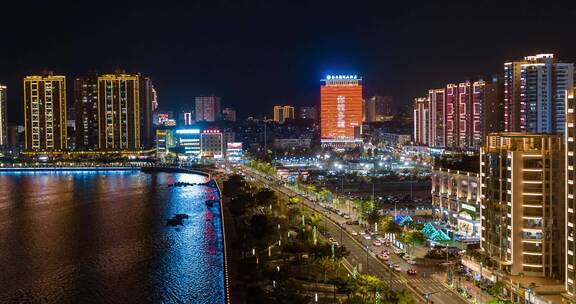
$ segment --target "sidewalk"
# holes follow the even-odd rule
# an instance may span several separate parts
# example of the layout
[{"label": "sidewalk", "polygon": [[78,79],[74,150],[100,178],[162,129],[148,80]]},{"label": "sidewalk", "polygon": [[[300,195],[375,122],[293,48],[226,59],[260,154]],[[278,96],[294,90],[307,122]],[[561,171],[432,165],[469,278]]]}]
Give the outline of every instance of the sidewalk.
[{"label": "sidewalk", "polygon": [[[432,274],[432,277],[443,284],[445,287],[453,290],[469,303],[489,303],[494,297],[487,293],[488,292],[483,291],[472,282],[468,281],[465,279],[460,279],[460,287],[465,291],[462,293],[458,293],[457,289],[458,285],[458,276],[455,276],[453,280],[454,280],[453,287],[447,284],[447,272],[443,272],[439,273]],[[468,299],[465,294],[466,290],[472,297]]]}]

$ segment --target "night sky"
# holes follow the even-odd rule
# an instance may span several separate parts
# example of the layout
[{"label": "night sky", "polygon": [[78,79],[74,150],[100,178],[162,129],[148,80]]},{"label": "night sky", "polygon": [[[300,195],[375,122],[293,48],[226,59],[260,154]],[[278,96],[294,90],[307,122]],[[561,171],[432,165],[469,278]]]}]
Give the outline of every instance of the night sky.
[{"label": "night sky", "polygon": [[[174,109],[178,106],[192,104],[194,96],[204,94],[221,95],[223,104],[237,108],[239,117],[271,115],[273,104],[313,105],[319,104],[319,79],[329,73],[356,74],[364,76],[365,96],[373,94],[393,95],[398,103],[409,104],[414,97],[426,94],[427,89],[447,83],[501,71],[503,62],[540,52],[554,52],[564,61],[576,62],[576,4],[562,5],[548,1],[529,8],[529,1],[503,4],[510,1],[464,1],[440,3],[436,1],[345,1],[216,1],[165,1],[78,1],[66,3],[55,1],[6,1],[0,10],[0,83],[9,85],[9,121],[22,122],[22,77],[48,68],[68,77],[67,89],[72,92],[73,78],[90,70],[108,72],[118,68],[151,76],[158,91],[161,109]],[[74,101],[69,93],[69,105]]]}]

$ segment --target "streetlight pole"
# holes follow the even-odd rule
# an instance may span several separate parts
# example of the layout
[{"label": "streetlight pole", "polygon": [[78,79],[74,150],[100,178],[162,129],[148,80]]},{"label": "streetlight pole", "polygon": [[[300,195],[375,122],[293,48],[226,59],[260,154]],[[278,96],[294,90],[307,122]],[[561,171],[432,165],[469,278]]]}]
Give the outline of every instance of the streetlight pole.
[{"label": "streetlight pole", "polygon": [[[369,270],[369,246],[367,243],[366,248],[366,274],[368,274]],[[368,240],[367,241],[368,243]]]}]

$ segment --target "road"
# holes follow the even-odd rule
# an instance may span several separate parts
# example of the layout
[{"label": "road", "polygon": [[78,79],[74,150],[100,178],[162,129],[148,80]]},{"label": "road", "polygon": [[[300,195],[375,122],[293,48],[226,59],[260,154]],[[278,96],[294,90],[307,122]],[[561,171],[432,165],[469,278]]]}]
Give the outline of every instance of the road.
[{"label": "road", "polygon": [[[361,273],[367,273],[375,275],[382,279],[383,282],[395,290],[405,290],[413,295],[416,301],[424,304],[426,301],[424,295],[429,293],[429,300],[435,303],[458,304],[469,303],[458,294],[447,288],[440,282],[429,276],[423,277],[423,272],[430,271],[426,266],[411,265],[390,251],[390,261],[401,265],[402,271],[398,273],[389,270],[388,266],[376,258],[372,252],[374,250],[379,250],[370,245],[372,241],[363,241],[359,238],[357,239],[336,223],[342,223],[346,220],[323,208],[311,201],[306,197],[284,186],[277,185],[273,182],[266,179],[258,173],[249,168],[244,168],[243,173],[254,178],[260,183],[265,184],[269,187],[287,197],[298,195],[310,212],[316,212],[324,214],[324,218],[330,219],[323,221],[327,232],[349,250],[350,254],[347,259],[347,263],[349,266],[357,266]],[[414,276],[407,275],[405,271],[410,268],[416,268],[420,270],[418,275]],[[367,252],[366,247],[371,248]]]}]

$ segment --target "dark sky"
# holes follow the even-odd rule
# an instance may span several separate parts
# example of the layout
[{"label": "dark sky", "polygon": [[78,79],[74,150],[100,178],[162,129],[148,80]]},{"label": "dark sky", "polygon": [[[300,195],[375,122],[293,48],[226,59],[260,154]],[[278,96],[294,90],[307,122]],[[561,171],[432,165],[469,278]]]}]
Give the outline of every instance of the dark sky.
[{"label": "dark sky", "polygon": [[364,77],[365,95],[378,94],[393,95],[398,103],[407,104],[431,87],[501,71],[503,62],[539,52],[555,52],[563,61],[576,61],[576,4],[556,4],[551,0],[530,8],[530,1],[461,1],[455,2],[423,1],[338,1],[273,1],[165,1],[84,1],[66,2],[33,0],[29,1],[6,1],[0,11],[0,82],[9,86],[9,121],[22,122],[22,76],[48,68],[68,77],[68,91],[72,91],[72,78],[93,69],[104,73],[121,67],[129,72],[140,72],[152,77],[159,93],[160,107],[165,110],[192,103],[194,95],[213,94],[222,96],[222,103],[237,108],[240,117],[270,115],[273,104],[313,105],[319,103],[319,79],[328,73],[358,74]]}]

